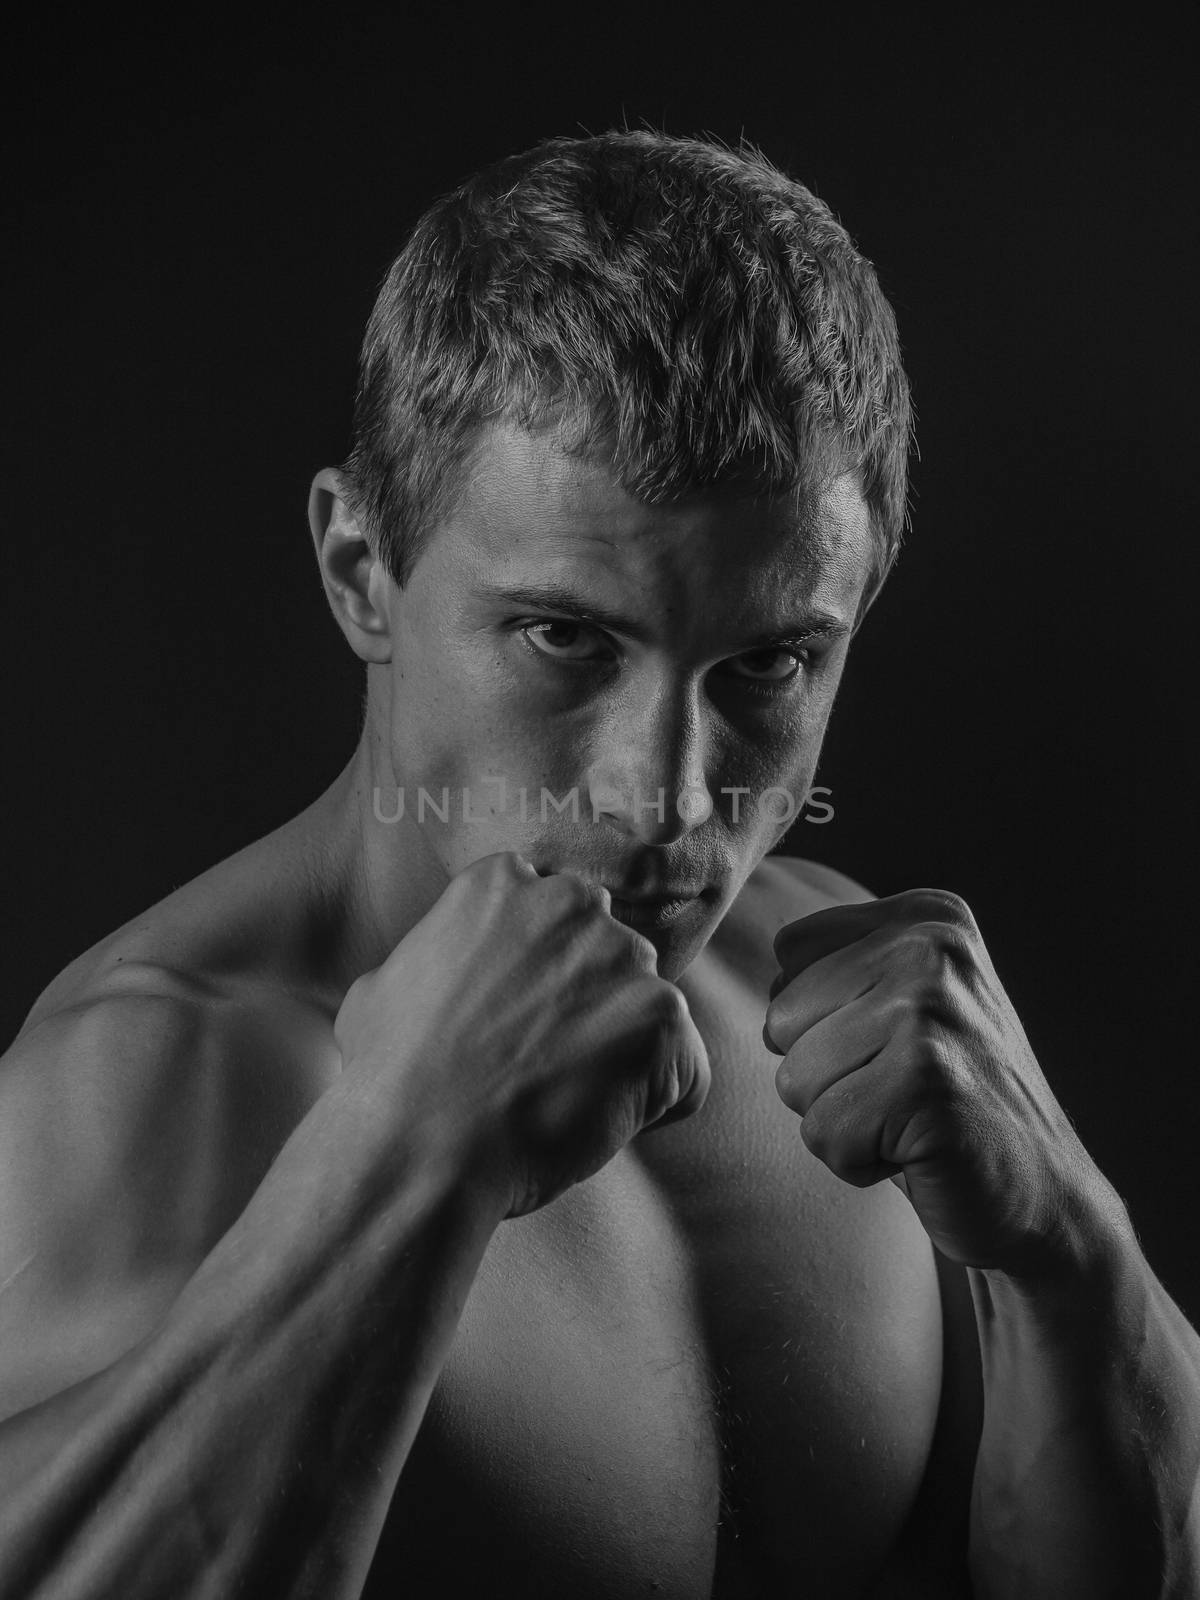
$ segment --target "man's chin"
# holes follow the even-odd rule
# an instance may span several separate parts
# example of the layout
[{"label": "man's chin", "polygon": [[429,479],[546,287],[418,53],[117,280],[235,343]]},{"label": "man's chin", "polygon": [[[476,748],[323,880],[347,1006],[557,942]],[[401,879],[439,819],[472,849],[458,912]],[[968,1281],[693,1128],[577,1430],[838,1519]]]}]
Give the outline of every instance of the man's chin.
[{"label": "man's chin", "polygon": [[682,919],[678,924],[662,929],[637,929],[655,948],[657,955],[657,972],[660,977],[671,982],[677,981],[702,952],[716,929],[717,921],[710,916],[689,919],[691,925],[685,925]]}]

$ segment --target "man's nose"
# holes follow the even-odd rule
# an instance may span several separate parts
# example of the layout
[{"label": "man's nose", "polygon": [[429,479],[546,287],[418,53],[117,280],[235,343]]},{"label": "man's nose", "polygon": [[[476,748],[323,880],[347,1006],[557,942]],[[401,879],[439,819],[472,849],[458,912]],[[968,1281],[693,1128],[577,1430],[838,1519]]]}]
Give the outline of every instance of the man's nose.
[{"label": "man's nose", "polygon": [[588,769],[587,784],[593,819],[607,822],[642,843],[664,845],[679,839],[706,821],[714,807],[706,776],[706,752],[702,711],[695,691],[665,688],[642,699],[634,714],[614,725],[608,736],[605,754]]}]

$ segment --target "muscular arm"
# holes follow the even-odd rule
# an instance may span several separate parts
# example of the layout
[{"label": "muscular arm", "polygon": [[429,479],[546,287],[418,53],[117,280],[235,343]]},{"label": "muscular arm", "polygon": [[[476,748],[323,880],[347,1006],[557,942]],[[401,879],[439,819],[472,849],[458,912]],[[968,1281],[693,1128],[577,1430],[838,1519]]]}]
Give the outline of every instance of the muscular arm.
[{"label": "muscular arm", "polygon": [[969,1269],[983,1364],[985,1408],[971,1512],[971,1571],[979,1600],[1115,1600],[1134,1595],[1150,1600],[1194,1600],[1200,1593],[1200,1339],[1150,1269],[1126,1226],[1100,1245],[1087,1265],[1040,1287],[1018,1286],[1001,1274]]},{"label": "muscular arm", "polygon": [[776,1085],[784,1101],[802,1116],[804,1141],[835,1173],[859,1185],[899,1178],[934,1244],[968,1279],[971,1303],[955,1312],[958,1348],[979,1347],[984,1397],[970,1514],[969,1570],[979,1600],[1193,1600],[1200,1595],[1200,1341],[1143,1258],[1123,1205],[1080,1143],[1047,1083],[992,966],[968,907],[946,891],[918,890],[874,902],[838,895],[838,903],[786,925],[775,945],[781,965],[766,1030],[783,1059]]},{"label": "muscular arm", "polygon": [[[153,1283],[198,1245],[185,1224],[203,1234],[199,1193],[162,1238],[162,1210],[180,1202],[167,1183],[156,1193],[150,1139],[136,1170],[107,1171],[108,1118],[127,1128],[149,1109],[129,1102],[122,1084],[144,1077],[181,1095],[186,1079],[147,1055],[147,1037],[162,1049],[162,999],[146,1000],[151,1022],[139,1031],[137,1001],[124,998],[98,1027],[93,1010],[70,1025],[47,1024],[6,1064],[4,1109],[5,1259],[19,1256],[4,1302],[4,1391],[42,1394],[0,1423],[0,1593],[15,1600],[100,1597],[357,1595],[392,1491],[452,1338],[465,1298],[502,1207],[464,1183],[454,1152],[410,1131],[397,1099],[363,1077],[341,1076],[300,1121],[246,1205],[165,1306]],[[80,1057],[80,1035],[123,1055],[124,1067],[100,1095],[88,1089],[92,1063]],[[57,1226],[84,1202],[92,1209],[85,1260]],[[176,1184],[197,1190],[197,1167],[177,1157]],[[159,1106],[157,1127],[170,1145],[169,1120]],[[73,1062],[73,1077],[56,1075],[63,1059]]]},{"label": "muscular arm", "polygon": [[[8,1600],[172,1599],[347,1600],[360,1592],[386,1510],[487,1244],[501,1219],[535,1210],[599,1170],[647,1123],[686,1116],[703,1104],[710,1079],[707,1056],[680,992],[656,975],[654,946],[609,916],[607,895],[566,874],[539,875],[523,858],[503,852],[470,864],[380,966],[350,985],[332,1030],[341,1068],[305,1114],[290,1117],[268,1171],[254,1170],[297,1064],[264,1089],[265,1059],[283,1012],[273,1004],[266,1032],[238,1033],[236,1059],[211,1048],[210,1001],[127,993],[85,1006],[75,1022],[40,1021],[0,1072],[0,1241],[9,1261],[0,1279],[0,1489],[0,1593]],[[53,1348],[66,1312],[67,1341]]]}]

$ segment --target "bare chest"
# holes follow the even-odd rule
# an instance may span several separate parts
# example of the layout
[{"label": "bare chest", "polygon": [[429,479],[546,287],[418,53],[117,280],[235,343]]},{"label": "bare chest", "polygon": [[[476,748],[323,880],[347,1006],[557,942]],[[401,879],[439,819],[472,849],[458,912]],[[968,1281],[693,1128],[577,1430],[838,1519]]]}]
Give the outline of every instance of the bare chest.
[{"label": "bare chest", "polygon": [[399,1486],[367,1590],[369,1600],[401,1595],[648,1596],[725,1600],[787,1592],[835,1599],[865,1594],[883,1568],[916,1493],[929,1452],[941,1379],[941,1314],[931,1252],[905,1201],[890,1185],[864,1192],[839,1184],[802,1146],[798,1122],[773,1093],[773,1060],[760,1046],[761,1013],[754,995],[712,974],[686,988],[714,1067],[714,1088],[703,1111],[689,1122],[643,1136],[598,1176],[543,1211],[500,1228],[471,1292],[452,1353]]}]

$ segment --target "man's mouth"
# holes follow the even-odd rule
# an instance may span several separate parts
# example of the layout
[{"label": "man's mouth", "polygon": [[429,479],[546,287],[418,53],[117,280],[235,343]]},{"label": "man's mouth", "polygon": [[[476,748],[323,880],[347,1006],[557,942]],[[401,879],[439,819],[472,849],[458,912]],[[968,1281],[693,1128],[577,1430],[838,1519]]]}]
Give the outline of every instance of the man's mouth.
[{"label": "man's mouth", "polygon": [[675,922],[688,908],[697,902],[698,893],[627,897],[610,894],[611,913],[614,919],[636,929],[663,929]]}]

